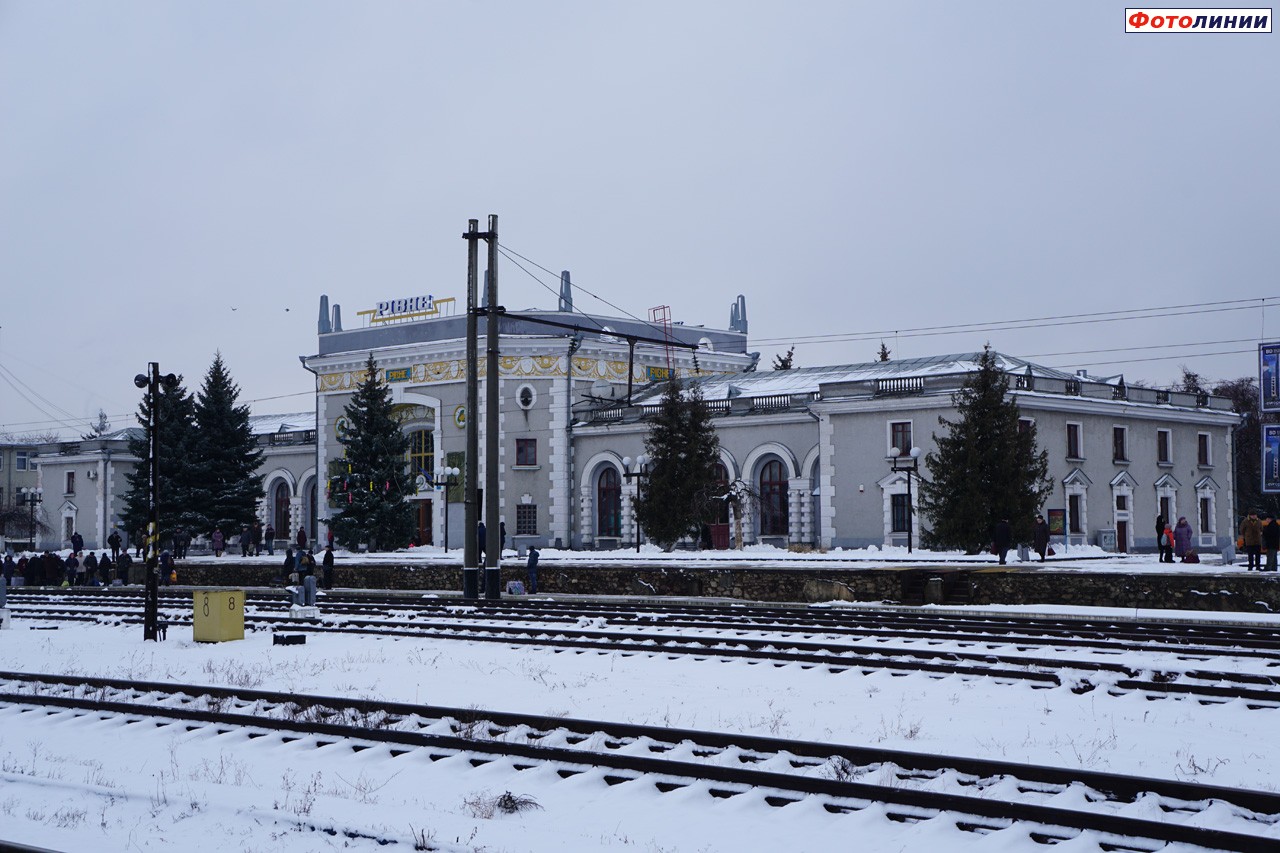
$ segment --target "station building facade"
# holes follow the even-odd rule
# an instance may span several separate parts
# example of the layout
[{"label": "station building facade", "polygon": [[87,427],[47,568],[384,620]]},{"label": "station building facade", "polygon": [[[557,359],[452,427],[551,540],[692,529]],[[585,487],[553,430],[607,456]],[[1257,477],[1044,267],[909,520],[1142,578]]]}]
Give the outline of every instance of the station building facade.
[{"label": "station building facade", "polygon": [[[954,395],[977,367],[978,353],[777,371],[757,371],[758,354],[748,352],[745,299],[733,303],[728,330],[579,314],[562,295],[560,310],[513,313],[501,317],[499,458],[479,460],[482,487],[488,463],[499,466],[499,512],[513,543],[592,549],[633,546],[639,533],[632,506],[643,479],[626,477],[625,459],[639,456],[668,371],[700,386],[718,431],[725,484],[741,481],[752,493],[740,519],[745,542],[830,549],[919,543],[925,521],[915,509],[919,496],[902,464],[914,447],[924,456],[934,448],[940,417],[955,420]],[[1044,367],[1010,355],[996,354],[1023,417],[1048,455],[1055,491],[1044,508],[1064,510],[1067,545],[1100,544],[1122,551],[1155,549],[1154,517],[1188,518],[1200,549],[1217,550],[1232,539],[1233,429],[1239,421],[1227,399],[1128,386],[1121,377],[1096,377]],[[418,542],[462,545],[462,488],[440,482],[439,469],[465,465],[465,316],[449,316],[446,307],[418,299],[411,313],[366,312],[362,327],[344,331],[322,301],[318,354],[302,359],[317,381],[316,471],[341,472],[343,413],[372,355],[411,440]],[[319,502],[319,529],[341,508],[332,496]],[[481,340],[479,418],[483,436],[485,359]],[[636,338],[671,339],[672,347],[634,342]],[[566,328],[541,326],[530,319],[555,322]]]}]

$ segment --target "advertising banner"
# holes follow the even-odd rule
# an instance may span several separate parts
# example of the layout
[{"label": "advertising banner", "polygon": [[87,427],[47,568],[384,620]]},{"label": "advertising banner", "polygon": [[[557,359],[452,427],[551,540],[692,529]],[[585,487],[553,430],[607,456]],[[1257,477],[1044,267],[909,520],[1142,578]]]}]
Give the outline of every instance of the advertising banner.
[{"label": "advertising banner", "polygon": [[1262,457],[1262,492],[1267,493],[1280,493],[1280,424],[1263,424]]},{"label": "advertising banner", "polygon": [[1259,376],[1260,410],[1264,412],[1280,412],[1280,343],[1265,343],[1259,345]]},{"label": "advertising banner", "polygon": [[1064,509],[1049,509],[1046,514],[1050,535],[1055,536],[1061,536],[1065,534],[1066,529]]}]

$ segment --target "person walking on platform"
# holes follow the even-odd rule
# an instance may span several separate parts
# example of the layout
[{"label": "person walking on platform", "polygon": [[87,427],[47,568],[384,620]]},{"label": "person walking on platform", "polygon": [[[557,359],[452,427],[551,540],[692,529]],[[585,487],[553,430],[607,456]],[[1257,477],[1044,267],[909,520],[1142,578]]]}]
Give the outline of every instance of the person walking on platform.
[{"label": "person walking on platform", "polygon": [[1246,554],[1247,564],[1247,571],[1262,570],[1261,557],[1261,539],[1262,527],[1256,510],[1250,510],[1246,518],[1240,524],[1240,535],[1242,547]]},{"label": "person walking on platform", "polygon": [[1000,565],[1005,565],[1007,554],[1012,545],[1012,533],[1010,524],[1008,519],[1001,519],[995,526],[993,533],[993,547],[998,556]]},{"label": "person walking on platform", "polygon": [[1266,563],[1263,571],[1277,572],[1277,557],[1280,550],[1280,521],[1272,514],[1268,512],[1262,530],[1262,539],[1263,547],[1266,553]]},{"label": "person walking on platform", "polygon": [[477,534],[477,555],[480,565],[485,565],[485,557],[487,538],[487,529],[484,521],[479,521],[477,524],[476,536]]},{"label": "person walking on platform", "polygon": [[1042,514],[1036,514],[1035,523],[1033,533],[1033,541],[1034,549],[1039,555],[1041,563],[1045,562],[1050,538],[1049,528]]},{"label": "person walking on platform", "polygon": [[1160,562],[1165,563],[1174,563],[1174,553],[1175,539],[1172,527],[1167,522],[1160,538]]}]

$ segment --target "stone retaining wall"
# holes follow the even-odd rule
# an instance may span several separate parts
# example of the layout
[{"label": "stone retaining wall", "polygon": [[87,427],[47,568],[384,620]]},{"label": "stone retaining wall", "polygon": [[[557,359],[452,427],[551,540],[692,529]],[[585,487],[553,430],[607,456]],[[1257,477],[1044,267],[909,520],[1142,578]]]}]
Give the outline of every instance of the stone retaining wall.
[{"label": "stone retaining wall", "polygon": [[[652,566],[641,564],[574,564],[545,563],[539,567],[539,592],[587,595],[641,595],[732,598],[750,601],[811,603],[837,600],[897,603],[921,603],[912,593],[927,577],[944,576],[951,602],[977,604],[1047,604],[1251,612],[1280,612],[1280,574],[1225,575],[1203,574],[1136,575],[1076,572],[976,572],[960,569],[870,569],[774,568],[736,564],[729,567]],[[457,565],[421,565],[406,566],[348,563],[335,567],[335,585],[340,588],[461,591],[462,571]],[[178,566],[179,584],[200,586],[267,586],[279,582],[279,566],[235,560],[220,565],[200,564]],[[514,563],[501,567],[502,587],[510,580],[527,581],[524,565]]]}]

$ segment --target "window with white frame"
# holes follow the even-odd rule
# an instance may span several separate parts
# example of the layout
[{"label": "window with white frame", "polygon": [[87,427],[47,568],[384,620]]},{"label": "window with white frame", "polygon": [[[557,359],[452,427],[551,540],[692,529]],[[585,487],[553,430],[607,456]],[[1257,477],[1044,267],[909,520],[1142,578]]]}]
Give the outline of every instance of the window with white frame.
[{"label": "window with white frame", "polygon": [[67,471],[65,474],[65,484],[64,495],[75,495],[75,471]]},{"label": "window with white frame", "polygon": [[1082,425],[1078,423],[1066,423],[1066,455],[1068,459],[1083,459],[1082,430]]},{"label": "window with white frame", "polygon": [[890,448],[897,448],[903,456],[907,456],[913,446],[912,439],[912,421],[896,421],[889,424],[889,434]]},{"label": "window with white frame", "polygon": [[1156,438],[1157,450],[1157,463],[1163,465],[1172,465],[1172,442],[1171,431],[1167,429],[1158,429]]},{"label": "window with white frame", "polygon": [[1213,497],[1210,495],[1203,495],[1199,497],[1199,528],[1202,533],[1211,533],[1214,529],[1214,514]]},{"label": "window with white frame", "polygon": [[1128,462],[1127,447],[1127,427],[1119,426],[1113,426],[1113,461],[1118,462]]},{"label": "window with white frame", "polygon": [[1084,509],[1084,494],[1069,494],[1068,499],[1069,533],[1078,534],[1083,532],[1085,528]]},{"label": "window with white frame", "polygon": [[20,450],[16,452],[15,463],[16,470],[23,471],[28,470],[28,465],[29,455],[28,451],[22,451]]},{"label": "window with white frame", "polygon": [[516,504],[516,535],[537,535],[537,504]]},{"label": "window with white frame", "polygon": [[1198,465],[1202,467],[1212,467],[1211,442],[1211,436],[1207,433],[1198,433],[1197,438],[1197,457]]}]

